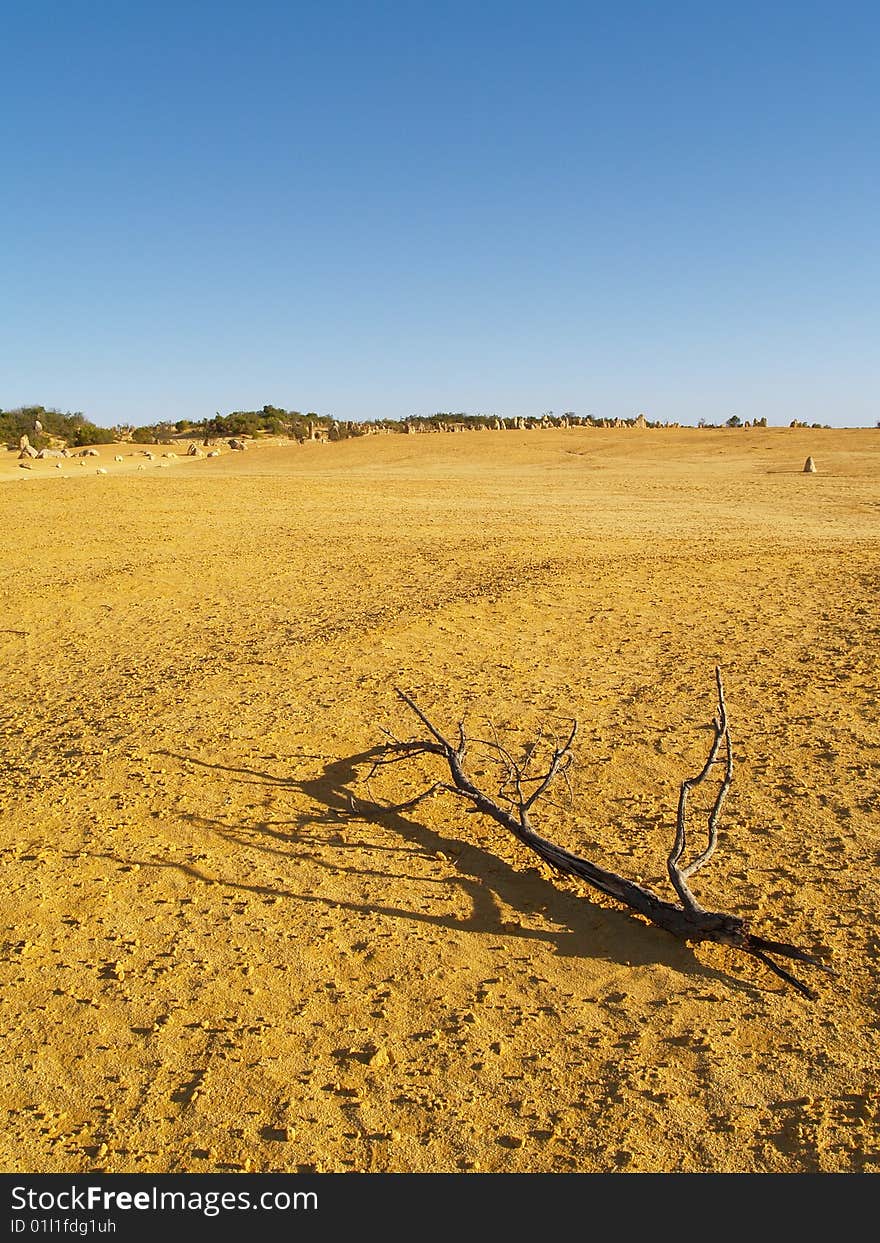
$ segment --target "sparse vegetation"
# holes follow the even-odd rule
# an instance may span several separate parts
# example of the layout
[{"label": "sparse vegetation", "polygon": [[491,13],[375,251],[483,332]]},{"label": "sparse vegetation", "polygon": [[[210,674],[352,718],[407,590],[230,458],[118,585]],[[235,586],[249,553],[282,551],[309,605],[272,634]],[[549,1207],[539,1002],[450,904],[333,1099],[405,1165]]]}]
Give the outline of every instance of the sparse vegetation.
[{"label": "sparse vegetation", "polygon": [[[404,419],[338,420],[331,415],[291,410],[268,404],[257,410],[238,410],[197,420],[182,418],[175,421],[161,420],[140,427],[124,421],[108,429],[96,426],[80,412],[66,413],[36,405],[0,412],[0,439],[15,446],[24,434],[37,449],[55,443],[69,447],[126,441],[138,444],[170,443],[181,436],[207,440],[234,437],[286,437],[299,442],[314,439],[338,441],[367,435],[457,432],[480,430],[528,430],[571,427],[669,429],[687,425],[648,419],[643,413],[629,418],[580,415],[570,410],[559,416],[550,411],[530,416],[505,416],[494,414],[440,411],[430,415],[411,415]],[[733,428],[767,428],[767,416],[750,421],[733,414],[721,425],[700,418],[697,425],[700,429]],[[792,428],[828,429],[830,425],[794,420],[787,425]],[[42,431],[34,431],[36,422],[42,425]]]},{"label": "sparse vegetation", "polygon": [[106,429],[97,426],[85,418],[81,412],[66,413],[36,405],[16,408],[6,411],[0,410],[0,441],[17,446],[21,437],[26,436],[35,448],[49,447],[53,442],[59,442],[68,447],[113,443],[118,437],[118,429]]}]

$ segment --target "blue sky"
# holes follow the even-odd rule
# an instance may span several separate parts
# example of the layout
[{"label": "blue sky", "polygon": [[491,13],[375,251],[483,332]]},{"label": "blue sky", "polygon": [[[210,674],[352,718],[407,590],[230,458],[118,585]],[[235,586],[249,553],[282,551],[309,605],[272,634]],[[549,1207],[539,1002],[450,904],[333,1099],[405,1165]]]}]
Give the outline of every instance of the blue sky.
[{"label": "blue sky", "polygon": [[83,412],[100,425],[202,417],[269,404],[348,419],[397,418],[443,410],[522,415],[549,411],[692,422],[740,417],[872,427],[880,418],[878,222],[880,7],[876,2],[601,3],[389,0],[225,3],[32,1],[0,5],[0,408],[33,403]]}]

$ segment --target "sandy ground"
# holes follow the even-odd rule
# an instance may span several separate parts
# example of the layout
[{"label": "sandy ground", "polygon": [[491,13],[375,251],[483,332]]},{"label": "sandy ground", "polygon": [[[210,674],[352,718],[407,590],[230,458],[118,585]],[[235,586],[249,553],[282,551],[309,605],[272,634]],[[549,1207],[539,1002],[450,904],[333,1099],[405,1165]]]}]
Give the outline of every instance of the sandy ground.
[{"label": "sandy ground", "polygon": [[[263,446],[211,460],[145,459],[131,447],[104,448],[85,464],[0,460],[2,532],[0,843],[4,865],[0,1092],[3,1171],[877,1172],[880,1155],[878,1075],[878,723],[880,431],[650,431],[576,430],[371,438],[337,445]],[[664,875],[680,781],[703,765],[718,663],[724,677],[737,763],[715,858],[691,883],[703,904],[750,917],[756,930],[824,953],[838,976],[802,969],[819,998],[804,1000],[756,961],[717,946],[688,947],[587,889],[558,879],[497,825],[444,795],[403,814],[382,812],[444,774],[424,756],[366,778],[385,734],[414,732],[393,688],[402,686],[447,729],[460,718],[511,743],[561,716],[580,720],[570,798],[537,809],[538,828],[595,861],[673,896]]]}]

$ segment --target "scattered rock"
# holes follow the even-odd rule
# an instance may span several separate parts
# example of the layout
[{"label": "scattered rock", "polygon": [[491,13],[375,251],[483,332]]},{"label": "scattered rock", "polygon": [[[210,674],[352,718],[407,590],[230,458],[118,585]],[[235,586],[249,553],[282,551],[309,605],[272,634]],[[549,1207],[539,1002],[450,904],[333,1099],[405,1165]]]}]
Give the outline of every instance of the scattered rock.
[{"label": "scattered rock", "polygon": [[388,1065],[389,1061],[389,1056],[387,1050],[384,1046],[378,1046],[375,1050],[371,1051],[366,1063],[374,1069],[378,1069]]},{"label": "scattered rock", "polygon": [[803,473],[816,473],[816,467],[812,456],[808,456],[803,467]]}]

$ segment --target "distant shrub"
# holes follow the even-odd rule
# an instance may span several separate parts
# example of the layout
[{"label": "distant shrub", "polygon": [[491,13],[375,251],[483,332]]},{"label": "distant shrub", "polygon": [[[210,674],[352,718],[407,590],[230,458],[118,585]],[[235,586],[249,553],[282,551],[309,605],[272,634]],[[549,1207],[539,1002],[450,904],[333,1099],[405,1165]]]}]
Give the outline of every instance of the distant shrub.
[{"label": "distant shrub", "polygon": [[83,446],[114,443],[116,438],[112,430],[98,427],[86,421],[76,427],[72,442],[73,446]]},{"label": "distant shrub", "polygon": [[100,428],[86,419],[80,412],[63,414],[58,411],[39,406],[18,408],[0,413],[0,441],[17,445],[22,436],[27,435],[31,444],[37,448],[45,447],[54,439],[63,441],[66,446],[75,446],[114,443],[115,433],[109,429]]}]

